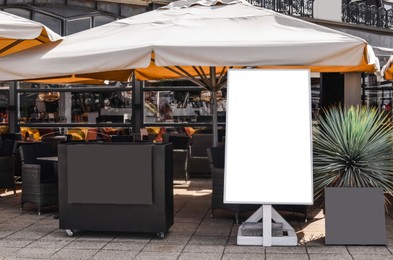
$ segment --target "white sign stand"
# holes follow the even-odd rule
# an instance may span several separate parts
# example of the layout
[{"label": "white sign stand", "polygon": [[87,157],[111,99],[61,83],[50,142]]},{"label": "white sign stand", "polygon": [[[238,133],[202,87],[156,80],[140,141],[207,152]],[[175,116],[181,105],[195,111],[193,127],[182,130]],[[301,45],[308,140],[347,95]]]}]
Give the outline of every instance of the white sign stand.
[{"label": "white sign stand", "polygon": [[[270,246],[274,245],[285,246],[293,246],[297,245],[297,238],[296,234],[294,230],[276,210],[270,205],[262,205],[257,211],[248,218],[245,222],[255,223],[262,219],[263,223],[263,236],[244,236],[242,232],[242,225],[238,228],[237,245],[255,245]],[[283,223],[283,233],[286,233],[281,237],[272,237],[272,220],[278,223]]]},{"label": "white sign stand", "polygon": [[[297,245],[297,237],[293,228],[273,209],[271,205],[312,205],[313,200],[311,101],[310,71],[302,69],[287,70],[258,69],[230,69],[228,73],[226,130],[225,143],[226,147],[224,181],[224,203],[235,204],[250,204],[263,205],[239,229],[237,240],[238,245],[259,245],[268,246],[275,245],[290,246]],[[244,122],[250,123],[257,134],[256,138],[244,141],[245,129]],[[282,224],[283,234],[276,234],[271,229],[278,223]],[[259,153],[246,152],[259,149]]]}]

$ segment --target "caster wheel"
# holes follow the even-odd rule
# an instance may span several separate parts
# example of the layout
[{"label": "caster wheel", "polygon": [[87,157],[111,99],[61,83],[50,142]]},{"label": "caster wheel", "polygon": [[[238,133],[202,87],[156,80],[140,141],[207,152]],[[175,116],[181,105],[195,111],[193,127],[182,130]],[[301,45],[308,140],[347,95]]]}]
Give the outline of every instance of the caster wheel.
[{"label": "caster wheel", "polygon": [[73,237],[74,235],[74,231],[69,229],[65,230],[68,236],[69,237]]},{"label": "caster wheel", "polygon": [[163,232],[158,232],[157,235],[158,238],[163,239],[165,237],[165,233]]}]

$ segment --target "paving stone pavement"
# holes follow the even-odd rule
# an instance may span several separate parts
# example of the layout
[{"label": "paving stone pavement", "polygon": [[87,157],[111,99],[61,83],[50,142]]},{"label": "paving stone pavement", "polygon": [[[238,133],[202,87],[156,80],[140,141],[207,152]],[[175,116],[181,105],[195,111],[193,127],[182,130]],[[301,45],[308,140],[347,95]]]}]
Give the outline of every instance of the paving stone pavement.
[{"label": "paving stone pavement", "polygon": [[[211,192],[211,179],[193,179],[189,182],[175,181],[174,186],[174,224],[163,239],[158,238],[155,234],[107,232],[78,232],[72,237],[68,237],[64,230],[59,230],[59,220],[54,218],[55,212],[49,209],[38,216],[35,206],[26,204],[24,210],[20,211],[20,188],[17,195],[1,190],[0,205],[0,259],[139,259],[171,259],[236,260],[270,259],[341,260],[351,259],[358,260],[393,260],[393,219],[391,215],[386,215],[387,246],[324,246],[325,226],[323,210],[315,206],[310,209],[309,220],[305,223],[302,216],[289,212],[281,212],[282,216],[294,227],[298,237],[298,245],[289,247],[237,246],[236,241],[239,224],[235,223],[233,214],[223,210],[215,210],[215,217],[211,218],[210,206]],[[241,221],[246,219],[251,213],[241,214]]]}]

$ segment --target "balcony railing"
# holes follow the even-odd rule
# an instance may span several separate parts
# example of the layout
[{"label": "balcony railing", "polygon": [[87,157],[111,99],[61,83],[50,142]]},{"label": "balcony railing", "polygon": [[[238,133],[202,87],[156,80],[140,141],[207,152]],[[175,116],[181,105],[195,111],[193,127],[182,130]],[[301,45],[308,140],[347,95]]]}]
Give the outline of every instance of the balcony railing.
[{"label": "balcony railing", "polygon": [[347,23],[358,24],[362,24],[368,26],[383,28],[387,28],[392,29],[393,27],[393,10],[388,8],[388,10],[384,7],[378,7],[374,5],[368,5],[363,2],[353,2],[343,1],[342,6],[342,21]]},{"label": "balcony railing", "polygon": [[277,12],[292,16],[307,17],[313,18],[313,6],[314,0],[246,0],[253,5],[276,11]]}]

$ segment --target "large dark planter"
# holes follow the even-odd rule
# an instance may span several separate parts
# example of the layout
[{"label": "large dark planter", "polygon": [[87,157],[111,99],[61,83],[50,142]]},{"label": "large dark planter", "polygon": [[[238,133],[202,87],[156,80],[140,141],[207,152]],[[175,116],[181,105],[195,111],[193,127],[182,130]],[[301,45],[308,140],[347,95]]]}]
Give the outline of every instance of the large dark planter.
[{"label": "large dark planter", "polygon": [[325,244],[346,245],[386,245],[386,239],[384,201],[384,194],[382,188],[325,188],[326,235]]},{"label": "large dark planter", "polygon": [[140,232],[157,232],[162,238],[173,224],[173,209],[172,144],[128,143],[103,143],[101,144],[65,144],[59,145],[59,224],[60,228],[68,230]]}]

